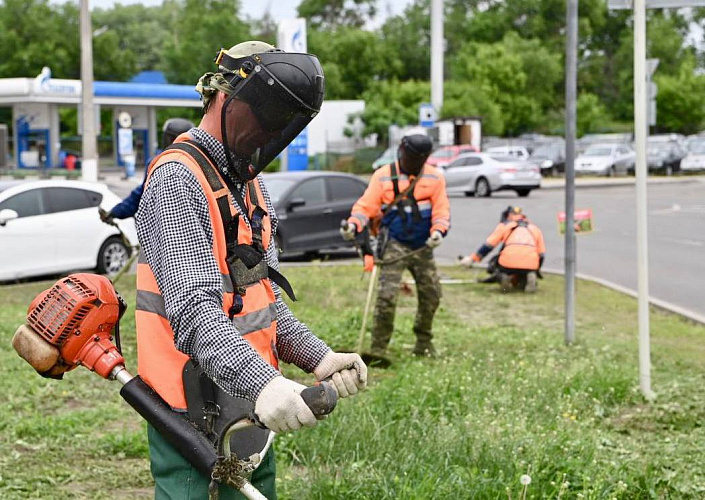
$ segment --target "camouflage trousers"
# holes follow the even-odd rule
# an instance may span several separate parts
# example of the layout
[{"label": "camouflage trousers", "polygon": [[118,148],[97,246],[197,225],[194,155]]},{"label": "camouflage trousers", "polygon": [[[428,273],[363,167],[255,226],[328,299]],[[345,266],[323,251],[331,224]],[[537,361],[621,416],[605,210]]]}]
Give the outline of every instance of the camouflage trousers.
[{"label": "camouflage trousers", "polygon": [[441,290],[432,249],[427,247],[419,253],[397,260],[411,251],[408,247],[394,240],[389,240],[383,257],[385,261],[397,261],[380,267],[378,295],[377,296],[372,333],[372,351],[381,354],[386,350],[392,336],[397,298],[403,273],[406,268],[410,271],[416,283],[418,306],[413,330],[417,340],[417,348],[429,347],[433,336],[432,331],[433,318],[440,302]]}]

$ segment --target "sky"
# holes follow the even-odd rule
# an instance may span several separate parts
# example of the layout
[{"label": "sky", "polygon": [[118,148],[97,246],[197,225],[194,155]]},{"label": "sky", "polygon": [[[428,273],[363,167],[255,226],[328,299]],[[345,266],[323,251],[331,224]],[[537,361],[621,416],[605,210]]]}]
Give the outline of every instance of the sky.
[{"label": "sky", "polygon": [[[296,17],[296,9],[301,0],[240,0],[243,14],[253,18],[260,18],[268,7],[276,4],[276,8],[271,8],[271,13],[275,20],[289,19]],[[378,0],[378,6],[379,12],[376,18],[370,27],[376,27],[381,26],[386,18],[390,15],[400,14],[407,5],[411,3],[411,0]],[[104,8],[108,8],[117,3],[122,4],[131,4],[140,3],[148,6],[161,4],[163,0],[89,0],[92,8],[99,7]],[[53,0],[58,3],[66,0]]]}]

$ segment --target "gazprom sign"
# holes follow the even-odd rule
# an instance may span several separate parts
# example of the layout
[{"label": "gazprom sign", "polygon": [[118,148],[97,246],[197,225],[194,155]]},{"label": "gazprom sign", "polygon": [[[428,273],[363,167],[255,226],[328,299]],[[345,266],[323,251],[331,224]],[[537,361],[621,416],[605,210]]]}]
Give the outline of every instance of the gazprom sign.
[{"label": "gazprom sign", "polygon": [[[287,52],[307,53],[306,19],[301,18],[281,20],[278,26],[277,43],[277,47]],[[288,170],[306,170],[308,166],[308,140],[307,131],[305,128],[287,148],[286,152],[287,158],[286,162]]]}]

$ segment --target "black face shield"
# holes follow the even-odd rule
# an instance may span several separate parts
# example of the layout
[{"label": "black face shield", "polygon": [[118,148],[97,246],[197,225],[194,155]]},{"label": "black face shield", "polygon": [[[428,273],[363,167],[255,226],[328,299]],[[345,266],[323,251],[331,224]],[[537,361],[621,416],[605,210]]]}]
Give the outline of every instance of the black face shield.
[{"label": "black face shield", "polygon": [[[221,130],[228,163],[238,176],[244,180],[251,180],[258,174],[280,153],[285,149],[319,112],[323,101],[325,87],[322,68],[315,55],[277,51],[266,52],[236,59],[221,51],[216,62],[228,71],[224,75],[234,90],[226,99],[221,112]],[[226,111],[233,98],[237,99],[249,105],[262,130],[271,137],[248,158],[240,156],[237,151],[231,152],[227,143],[226,122]]]},{"label": "black face shield", "polygon": [[402,169],[412,175],[418,175],[431,153],[433,145],[431,140],[428,136],[421,134],[415,134],[403,137],[399,149],[399,162]]}]

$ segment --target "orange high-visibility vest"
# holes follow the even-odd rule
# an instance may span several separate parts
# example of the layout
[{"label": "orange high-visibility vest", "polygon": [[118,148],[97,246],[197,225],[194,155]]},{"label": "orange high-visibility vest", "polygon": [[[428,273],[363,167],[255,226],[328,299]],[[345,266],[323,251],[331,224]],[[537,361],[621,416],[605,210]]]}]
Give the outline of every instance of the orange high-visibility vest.
[{"label": "orange high-visibility vest", "polygon": [[506,224],[502,239],[504,245],[499,256],[498,262],[500,266],[507,269],[528,270],[537,270],[539,267],[540,253],[545,252],[542,235],[538,227],[529,223],[521,224],[515,221]]},{"label": "orange high-visibility vest", "polygon": [[[151,268],[141,254],[138,262],[137,281],[136,319],[138,360],[138,374],[149,385],[174,409],[186,409],[187,405],[182,377],[182,372],[189,356],[176,349],[172,330],[166,312],[163,298]],[[278,361],[276,353],[276,299],[269,280],[263,277],[238,288],[243,304],[242,310],[232,318],[235,327],[265,361],[278,369]],[[223,284],[223,311],[228,316],[235,299],[235,292],[226,258],[226,233],[217,200],[227,196],[230,212],[234,216],[239,213],[228,189],[216,166],[208,160],[222,188],[215,192],[197,161],[184,151],[167,149],[150,163],[147,184],[157,167],[169,162],[178,162],[186,165],[199,181],[207,199],[213,233],[213,253],[221,273]],[[237,244],[253,244],[253,233],[242,216],[238,216]],[[251,199],[249,189],[245,200],[249,218],[255,206],[267,207],[257,178],[254,182],[257,201]],[[264,217],[262,223],[262,242],[265,252],[271,240],[271,223],[268,217]],[[174,143],[185,142],[191,138],[187,134],[181,134]]]}]

